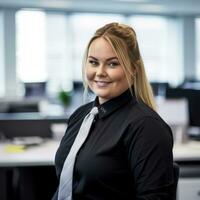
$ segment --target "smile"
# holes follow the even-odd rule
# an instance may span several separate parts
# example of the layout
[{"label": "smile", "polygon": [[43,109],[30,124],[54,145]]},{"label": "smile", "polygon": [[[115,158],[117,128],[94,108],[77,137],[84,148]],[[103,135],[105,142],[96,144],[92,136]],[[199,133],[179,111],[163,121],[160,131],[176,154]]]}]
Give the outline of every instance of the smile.
[{"label": "smile", "polygon": [[98,87],[104,87],[108,86],[111,82],[105,81],[94,81]]}]

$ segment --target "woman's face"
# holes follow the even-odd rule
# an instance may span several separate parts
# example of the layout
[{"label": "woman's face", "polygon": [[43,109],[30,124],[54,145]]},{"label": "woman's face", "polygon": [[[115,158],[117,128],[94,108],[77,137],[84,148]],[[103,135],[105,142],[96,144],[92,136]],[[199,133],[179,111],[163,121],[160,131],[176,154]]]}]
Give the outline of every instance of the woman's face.
[{"label": "woman's face", "polygon": [[128,82],[122,67],[119,62],[117,56],[108,42],[103,38],[96,38],[91,44],[89,48],[86,66],[86,75],[88,84],[91,90],[98,96],[100,104],[101,104],[113,98],[118,96],[123,93],[123,92],[129,88]]}]

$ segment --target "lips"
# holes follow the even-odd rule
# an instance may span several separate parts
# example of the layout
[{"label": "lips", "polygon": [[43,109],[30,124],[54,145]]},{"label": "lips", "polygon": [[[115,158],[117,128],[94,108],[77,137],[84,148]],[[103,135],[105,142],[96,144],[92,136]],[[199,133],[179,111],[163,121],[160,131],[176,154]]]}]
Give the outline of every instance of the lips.
[{"label": "lips", "polygon": [[108,86],[111,82],[105,81],[95,81],[96,85],[99,87],[104,87]]}]

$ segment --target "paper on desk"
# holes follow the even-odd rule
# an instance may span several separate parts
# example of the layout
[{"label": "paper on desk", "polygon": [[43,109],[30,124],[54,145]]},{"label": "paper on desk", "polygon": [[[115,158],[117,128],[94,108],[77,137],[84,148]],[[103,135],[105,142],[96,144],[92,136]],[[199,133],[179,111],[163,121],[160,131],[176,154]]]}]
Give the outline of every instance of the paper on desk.
[{"label": "paper on desk", "polygon": [[27,147],[30,146],[38,145],[44,142],[44,139],[38,136],[30,136],[28,137],[17,137],[13,138],[12,143],[12,144],[17,145],[23,145]]},{"label": "paper on desk", "polygon": [[6,153],[19,153],[24,152],[26,148],[25,145],[20,145],[8,144],[6,145],[5,145],[4,149]]},{"label": "paper on desk", "polygon": [[30,147],[39,145],[44,142],[44,139],[39,137],[15,137],[17,138],[13,138],[13,140],[8,144],[6,144],[4,148],[5,152],[10,153],[16,153],[23,152],[28,148]]}]

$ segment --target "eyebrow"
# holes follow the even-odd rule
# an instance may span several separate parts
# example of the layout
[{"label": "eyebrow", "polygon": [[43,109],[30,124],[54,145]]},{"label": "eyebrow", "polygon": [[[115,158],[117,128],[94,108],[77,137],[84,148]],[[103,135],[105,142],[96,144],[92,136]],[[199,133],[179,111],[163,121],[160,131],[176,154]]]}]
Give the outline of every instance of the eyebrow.
[{"label": "eyebrow", "polygon": [[[117,59],[118,61],[118,58],[116,57],[112,57],[107,59],[105,60],[107,61],[111,61],[109,60]],[[92,56],[88,56],[88,58],[91,58],[97,61],[98,59]]]}]

